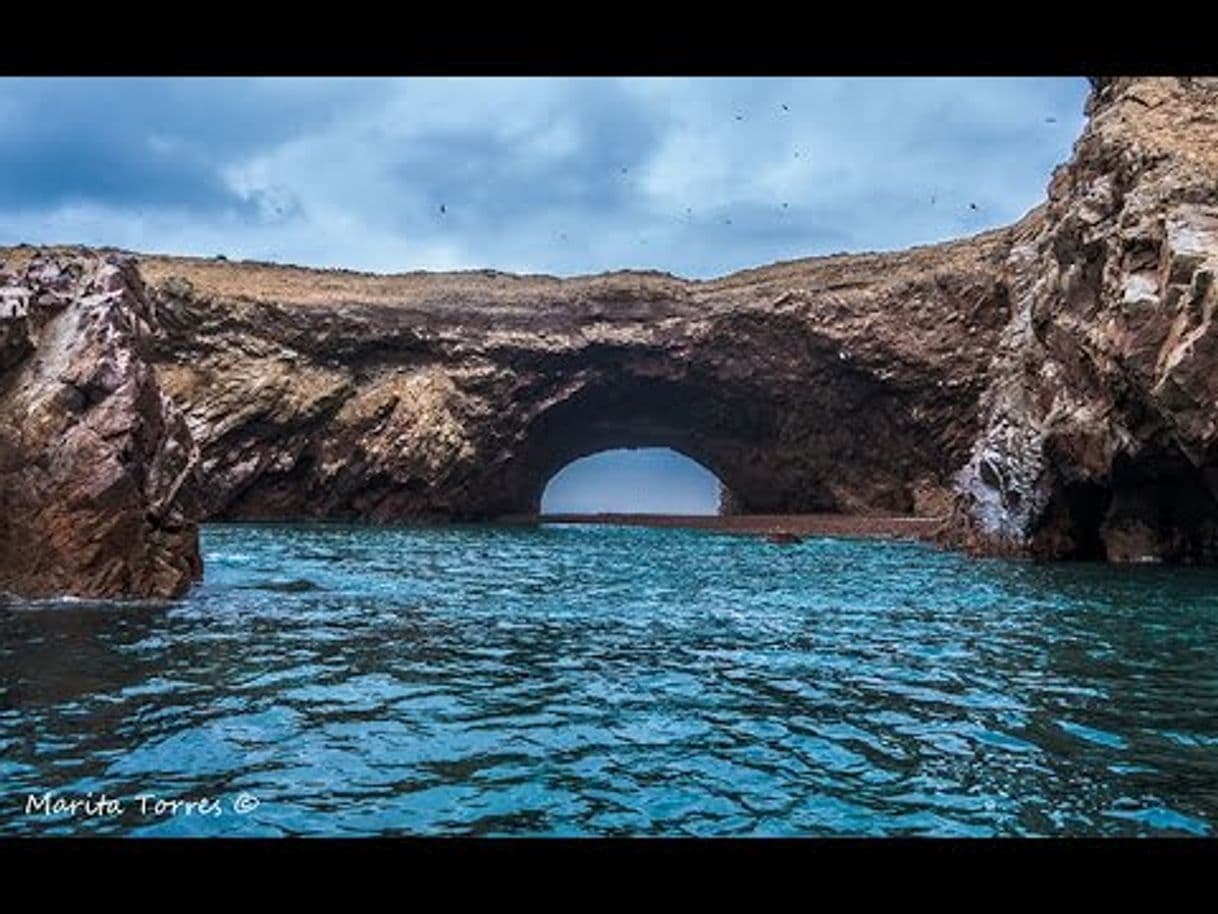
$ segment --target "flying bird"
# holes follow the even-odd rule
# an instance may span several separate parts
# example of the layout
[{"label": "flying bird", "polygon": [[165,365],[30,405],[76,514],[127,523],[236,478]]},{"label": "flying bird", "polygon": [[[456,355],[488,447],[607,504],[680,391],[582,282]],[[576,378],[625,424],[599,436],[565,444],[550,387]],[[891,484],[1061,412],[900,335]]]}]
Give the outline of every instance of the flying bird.
[{"label": "flying bird", "polygon": [[970,209],[973,210],[978,210],[978,206],[974,203],[970,202]]},{"label": "flying bird", "polygon": [[788,107],[784,102],[781,106],[783,111],[789,111]]},{"label": "flying bird", "polygon": [[1051,116],[1045,118],[1045,122],[1052,124],[1057,122],[1057,118]]},{"label": "flying bird", "polygon": [[445,214],[446,212],[446,208],[445,204],[441,204],[440,203],[439,210],[441,214]]}]

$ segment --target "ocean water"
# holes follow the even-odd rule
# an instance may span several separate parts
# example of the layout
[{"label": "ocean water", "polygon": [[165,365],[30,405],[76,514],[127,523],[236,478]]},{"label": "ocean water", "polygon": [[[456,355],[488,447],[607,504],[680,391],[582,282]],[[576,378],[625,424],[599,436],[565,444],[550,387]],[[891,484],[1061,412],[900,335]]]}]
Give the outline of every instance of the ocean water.
[{"label": "ocean water", "polygon": [[822,538],[789,547],[708,532],[619,527],[381,529],[307,525],[212,525],[203,529],[207,579],[186,599],[173,603],[0,602],[0,835],[252,835],[807,836],[1214,835],[1218,822],[1218,570],[973,560],[917,543]]}]

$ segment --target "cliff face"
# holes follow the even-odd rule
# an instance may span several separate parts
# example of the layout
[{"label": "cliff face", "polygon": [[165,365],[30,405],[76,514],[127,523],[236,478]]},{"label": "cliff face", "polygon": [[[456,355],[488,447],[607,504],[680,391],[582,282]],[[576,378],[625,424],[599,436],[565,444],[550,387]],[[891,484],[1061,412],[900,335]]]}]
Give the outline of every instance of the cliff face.
[{"label": "cliff face", "polygon": [[1013,320],[1004,332],[984,402],[984,428],[957,480],[959,494],[950,539],[982,552],[1133,560],[1218,561],[1218,329],[1214,277],[1218,264],[1218,80],[1161,78],[1098,80],[1089,105],[1090,120],[1070,162],[1054,173],[1043,223],[1014,246],[1002,273],[1012,293]]},{"label": "cliff face", "polygon": [[1007,291],[996,276],[1009,251],[1010,231],[955,244],[891,255],[828,258],[775,266],[703,284],[656,274],[625,273],[575,280],[483,274],[379,277],[197,260],[144,258],[140,265],[162,318],[155,363],[163,385],[185,412],[201,453],[208,515],[245,518],[330,517],[385,521],[419,518],[483,518],[535,511],[547,480],[569,460],[613,446],[670,446],[695,458],[721,477],[737,510],[753,512],[823,511],[936,513],[946,502],[951,471],[960,465],[977,430],[976,404],[998,334],[1009,318]]},{"label": "cliff face", "polygon": [[1214,328],[1218,258],[1218,87],[1213,79],[1096,79],[1087,127],[1071,159],[1051,179],[1048,202],[1013,227],[953,243],[890,254],[820,258],[775,265],[708,282],[631,272],[568,280],[487,273],[379,275],[143,255],[135,263],[78,249],[3,252],[0,357],[0,590],[113,594],[178,594],[199,571],[193,521],[208,518],[475,519],[535,511],[548,478],[571,459],[614,446],[668,446],[688,454],[720,476],[728,510],[761,513],[824,511],[950,515],[943,538],[983,553],[1218,562],[1218,332]]},{"label": "cliff face", "polygon": [[178,595],[201,573],[191,496],[197,452],[181,414],[161,390],[141,350],[157,324],[132,263],[83,254],[59,257],[11,251],[0,263],[0,533],[0,590],[38,596],[66,593],[97,597]]}]

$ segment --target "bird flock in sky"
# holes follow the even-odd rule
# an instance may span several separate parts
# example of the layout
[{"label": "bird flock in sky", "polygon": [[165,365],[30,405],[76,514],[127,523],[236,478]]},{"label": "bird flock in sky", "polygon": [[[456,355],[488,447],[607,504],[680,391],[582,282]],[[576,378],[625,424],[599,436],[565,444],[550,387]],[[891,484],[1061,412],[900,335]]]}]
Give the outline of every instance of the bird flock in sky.
[{"label": "bird flock in sky", "polygon": [[[976,202],[969,201],[968,208],[969,212],[979,212],[980,208]],[[446,215],[448,210],[445,203],[439,203],[439,212],[441,216]],[[1048,115],[1045,119],[1046,124],[1057,124],[1057,118]],[[738,122],[742,122],[746,119],[743,113],[737,112],[734,119]],[[935,206],[939,195],[935,193],[930,196],[930,205]],[[629,173],[629,168],[625,166],[620,166],[620,174],[626,177]],[[560,241],[567,241],[568,237],[566,232],[562,232],[557,234]],[[685,213],[687,219],[693,216],[693,207],[687,207]],[[781,103],[780,108],[784,112],[790,113],[790,107],[785,103]],[[729,226],[733,224],[731,217],[724,217],[723,224]],[[789,202],[784,200],[781,204],[781,209],[785,210],[789,209]],[[800,152],[797,148],[794,152],[794,158],[800,158]],[[640,244],[646,245],[646,238],[640,240]]]}]

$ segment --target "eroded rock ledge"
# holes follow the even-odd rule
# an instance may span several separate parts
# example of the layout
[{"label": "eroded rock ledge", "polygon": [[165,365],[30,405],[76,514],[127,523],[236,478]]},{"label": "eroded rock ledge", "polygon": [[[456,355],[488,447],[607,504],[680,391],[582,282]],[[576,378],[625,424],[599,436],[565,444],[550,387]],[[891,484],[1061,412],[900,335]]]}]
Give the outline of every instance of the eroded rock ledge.
[{"label": "eroded rock ledge", "polygon": [[199,570],[193,522],[202,518],[402,520],[486,518],[532,512],[549,477],[571,459],[612,446],[670,446],[700,461],[721,477],[730,509],[753,513],[825,512],[946,516],[944,540],[983,553],[1218,562],[1218,359],[1213,276],[1218,263],[1218,87],[1212,79],[1096,79],[1088,125],[1070,162],[1053,175],[1048,202],[1008,229],[904,252],[818,258],[771,266],[704,283],[632,271],[571,280],[486,273],[380,276],[269,265],[59,249],[0,251],[8,292],[0,312],[0,591],[177,594]]}]

